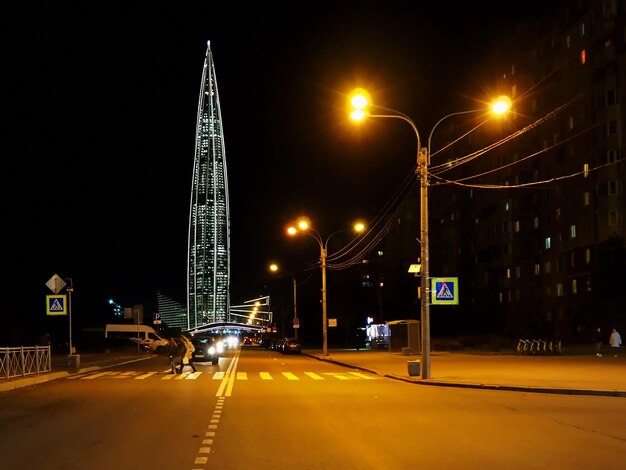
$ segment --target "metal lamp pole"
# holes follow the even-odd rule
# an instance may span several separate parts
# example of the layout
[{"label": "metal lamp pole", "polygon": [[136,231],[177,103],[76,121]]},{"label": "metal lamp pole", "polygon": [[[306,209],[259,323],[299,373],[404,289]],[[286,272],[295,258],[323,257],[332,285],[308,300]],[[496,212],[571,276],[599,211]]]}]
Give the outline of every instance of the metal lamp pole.
[{"label": "metal lamp pole", "polygon": [[[309,225],[308,221],[302,220],[297,224],[300,228],[289,227],[287,233],[292,236],[299,232],[301,232],[316,240],[320,249],[320,263],[322,278],[322,317],[323,327],[322,331],[323,335],[323,355],[328,357],[328,330],[327,307],[327,279],[326,275],[327,261],[327,250],[330,239],[337,234],[346,231],[350,229],[344,229],[334,232],[327,237],[325,242],[317,231]],[[363,224],[356,224],[354,230],[358,232],[362,231],[364,228]],[[295,294],[296,290],[295,285],[295,277],[294,280],[294,316],[295,314]]]},{"label": "metal lamp pole", "polygon": [[[417,142],[417,165],[416,172],[420,186],[420,228],[421,290],[420,306],[421,340],[421,379],[429,379],[431,375],[430,356],[431,343],[430,338],[430,288],[429,265],[429,232],[428,209],[428,191],[429,181],[428,176],[429,154],[428,148],[422,148],[419,133],[415,124],[407,115],[395,110],[389,110],[396,114],[368,114],[367,117],[384,118],[393,118],[400,119],[408,123],[414,131]],[[381,106],[376,107],[383,109],[388,109]]]},{"label": "metal lamp pole", "polygon": [[326,259],[327,251],[325,247],[319,239],[320,245],[320,258],[322,278],[322,317],[323,325],[323,356],[328,356],[328,339],[327,335],[328,331],[327,318],[327,298],[326,275]]},{"label": "metal lamp pole", "polygon": [[294,335],[296,340],[298,339],[298,335],[299,325],[295,325],[298,319],[297,314],[297,295],[296,297],[297,288],[296,279],[294,274],[292,272],[291,277],[292,275],[293,287],[293,299],[294,321]]},{"label": "metal lamp pole", "polygon": [[[350,101],[355,109],[351,115],[352,119],[358,121],[366,117],[389,118],[395,118],[403,120],[409,124],[414,131],[417,141],[417,166],[416,173],[419,179],[420,187],[420,233],[421,277],[421,297],[420,301],[421,321],[421,337],[422,341],[421,348],[422,355],[421,364],[421,379],[430,379],[430,313],[431,287],[429,271],[429,230],[428,207],[428,189],[429,185],[428,170],[431,151],[431,143],[433,132],[441,122],[449,117],[482,111],[482,109],[476,109],[451,113],[440,119],[433,127],[428,137],[427,148],[421,148],[420,137],[416,125],[406,114],[376,104],[376,108],[392,112],[394,114],[369,114],[365,109],[369,100],[367,93],[360,88]],[[504,114],[510,109],[511,103],[509,97],[501,96],[491,105],[491,111],[495,114]]]}]

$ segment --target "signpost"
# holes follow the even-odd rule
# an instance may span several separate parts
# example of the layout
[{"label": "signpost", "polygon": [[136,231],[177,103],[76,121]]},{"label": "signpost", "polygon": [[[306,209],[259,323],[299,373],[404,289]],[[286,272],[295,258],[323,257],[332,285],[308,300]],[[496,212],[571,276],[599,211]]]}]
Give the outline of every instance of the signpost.
[{"label": "signpost", "polygon": [[[69,322],[69,353],[68,357],[70,366],[75,367],[79,367],[80,361],[80,356],[75,354],[75,350],[72,343],[72,301],[73,283],[71,277],[64,280],[55,273],[45,284],[55,295],[51,295],[47,296],[47,315],[64,315],[68,314]],[[57,295],[65,288],[69,295],[69,299],[66,304],[66,295]]]}]

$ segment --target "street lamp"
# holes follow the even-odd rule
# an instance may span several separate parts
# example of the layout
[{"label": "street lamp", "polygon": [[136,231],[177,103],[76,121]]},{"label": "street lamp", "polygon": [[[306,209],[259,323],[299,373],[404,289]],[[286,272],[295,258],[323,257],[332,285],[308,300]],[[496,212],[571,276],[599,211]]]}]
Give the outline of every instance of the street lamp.
[{"label": "street lamp", "polygon": [[[293,309],[294,315],[293,320],[294,336],[297,341],[298,337],[298,332],[299,326],[297,314],[297,297],[296,295],[297,291],[297,287],[295,275],[292,273],[290,273],[292,279],[293,289]],[[279,266],[274,263],[269,266],[270,272],[275,272],[279,271]]]},{"label": "street lamp", "polygon": [[[327,257],[329,240],[336,234],[350,230],[351,229],[343,229],[332,233],[324,241],[321,236],[310,224],[307,218],[299,218],[295,226],[289,226],[287,229],[287,235],[294,236],[301,232],[311,237],[318,243],[320,250],[320,264],[322,276],[322,296],[323,350],[323,356],[328,356],[328,339],[327,334],[328,330],[327,313],[326,261]],[[365,224],[358,222],[353,225],[352,229],[358,234],[365,229]]]},{"label": "street lamp", "polygon": [[[427,379],[431,378],[430,367],[430,312],[431,290],[429,272],[429,237],[428,214],[428,192],[429,180],[428,168],[431,151],[431,143],[433,132],[441,122],[450,117],[483,111],[485,109],[476,109],[451,113],[445,116],[436,122],[429,134],[426,148],[422,148],[419,133],[415,124],[407,115],[396,110],[377,105],[375,107],[382,110],[391,112],[391,114],[371,114],[366,110],[370,103],[369,93],[362,89],[355,89],[352,94],[350,100],[353,109],[349,117],[355,121],[361,121],[368,117],[381,118],[393,118],[400,119],[408,123],[414,131],[417,141],[417,170],[420,186],[420,228],[421,290],[420,308],[421,316],[421,379]],[[510,108],[511,102],[508,97],[500,96],[491,106],[490,112],[497,115],[506,113]]]}]

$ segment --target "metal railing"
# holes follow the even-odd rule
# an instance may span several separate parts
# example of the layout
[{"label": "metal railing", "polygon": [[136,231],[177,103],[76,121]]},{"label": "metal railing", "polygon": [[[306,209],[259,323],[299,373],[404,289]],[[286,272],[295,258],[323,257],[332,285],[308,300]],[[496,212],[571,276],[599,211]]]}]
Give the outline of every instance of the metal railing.
[{"label": "metal railing", "polygon": [[8,379],[19,376],[36,375],[42,373],[51,371],[51,350],[50,346],[34,346],[30,347],[0,347],[0,379]]}]

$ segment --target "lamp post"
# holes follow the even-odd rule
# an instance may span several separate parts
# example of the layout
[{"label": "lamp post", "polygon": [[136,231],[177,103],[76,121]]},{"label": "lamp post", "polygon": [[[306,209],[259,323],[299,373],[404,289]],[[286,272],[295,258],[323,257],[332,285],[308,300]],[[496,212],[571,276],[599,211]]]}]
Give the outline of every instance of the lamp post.
[{"label": "lamp post", "polygon": [[[344,232],[351,229],[343,229],[332,233],[324,241],[319,233],[312,227],[307,219],[302,218],[297,221],[296,226],[290,226],[287,230],[288,235],[293,236],[300,232],[302,232],[314,239],[318,243],[320,250],[320,262],[322,281],[322,320],[323,326],[322,330],[323,336],[323,356],[328,356],[328,331],[327,308],[327,278],[326,276],[328,245],[330,238],[339,233]],[[362,223],[354,223],[353,230],[358,233],[362,232],[365,227]],[[294,291],[295,294],[295,286]]]},{"label": "lamp post", "polygon": [[[298,338],[298,331],[299,327],[297,313],[297,286],[296,279],[294,273],[290,273],[292,279],[293,291],[293,311],[294,315],[293,320],[294,336],[297,341]],[[274,263],[269,266],[270,271],[275,272],[279,271],[279,266]]]},{"label": "lamp post", "polygon": [[[483,111],[485,109],[476,109],[452,113],[445,116],[435,123],[428,136],[427,147],[421,148],[420,136],[415,123],[404,113],[382,106],[376,105],[377,108],[391,112],[393,114],[371,114],[365,110],[369,104],[369,97],[366,91],[362,89],[358,89],[353,92],[351,99],[353,110],[350,115],[351,119],[355,121],[361,121],[367,117],[382,118],[393,118],[400,119],[408,123],[414,131],[417,142],[417,166],[416,173],[419,179],[420,187],[420,227],[421,291],[420,305],[421,333],[421,379],[427,379],[431,378],[430,349],[430,313],[431,287],[429,269],[429,231],[428,208],[428,196],[429,178],[428,169],[431,152],[431,142],[433,133],[439,124],[449,117]],[[511,103],[507,97],[499,97],[491,106],[491,111],[495,114],[503,114],[509,110]]]}]

